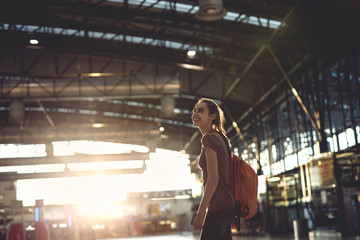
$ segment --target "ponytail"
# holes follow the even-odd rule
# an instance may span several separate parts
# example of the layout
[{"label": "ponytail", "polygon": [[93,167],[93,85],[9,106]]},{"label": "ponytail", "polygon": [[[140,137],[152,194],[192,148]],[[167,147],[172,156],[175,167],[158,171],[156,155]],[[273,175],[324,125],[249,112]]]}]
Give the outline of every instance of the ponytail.
[{"label": "ponytail", "polygon": [[207,98],[201,98],[198,102],[198,103],[202,102],[206,103],[209,111],[209,114],[215,114],[216,116],[212,123],[212,128],[219,133],[224,140],[226,144],[229,154],[231,154],[231,146],[230,141],[226,135],[226,132],[224,128],[225,118],[224,114],[222,110],[219,105],[212,100]]}]

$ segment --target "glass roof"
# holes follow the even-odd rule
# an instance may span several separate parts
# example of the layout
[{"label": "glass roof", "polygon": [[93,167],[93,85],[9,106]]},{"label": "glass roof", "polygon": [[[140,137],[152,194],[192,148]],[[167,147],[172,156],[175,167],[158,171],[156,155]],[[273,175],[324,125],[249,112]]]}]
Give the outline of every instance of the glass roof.
[{"label": "glass roof", "polygon": [[[200,52],[212,53],[212,48],[205,46],[193,46],[189,44],[173,41],[152,38],[110,33],[94,31],[88,31],[87,36],[92,38],[116,41],[125,41],[129,43],[142,44],[154,46],[159,46],[174,49],[182,49],[184,50],[193,49]],[[57,27],[48,27],[32,25],[20,25],[22,24],[11,25],[7,23],[3,23],[0,27],[0,30],[20,31],[41,33],[72,36],[85,37],[85,31],[81,30]],[[169,1],[161,0],[128,0],[128,4],[144,7],[149,7],[170,10],[175,9],[179,12],[194,14],[199,10],[199,6],[180,3],[170,3]],[[279,21],[241,14],[233,12],[228,12],[224,18],[225,21],[230,21],[249,24],[263,27],[267,27],[275,29],[283,24]],[[107,0],[110,2],[123,3],[125,0]]]},{"label": "glass roof", "polygon": [[[169,10],[176,9],[176,11],[186,13],[195,14],[199,10],[198,6],[180,3],[170,3],[169,1],[161,0],[128,0],[128,4],[132,5],[136,5],[146,7],[150,7]],[[228,11],[224,19],[224,20],[237,22],[241,22],[249,24],[254,25],[276,29],[282,24],[280,21],[270,19],[255,17],[257,16],[250,16],[233,12]],[[107,0],[110,2],[123,3],[125,0]]]}]

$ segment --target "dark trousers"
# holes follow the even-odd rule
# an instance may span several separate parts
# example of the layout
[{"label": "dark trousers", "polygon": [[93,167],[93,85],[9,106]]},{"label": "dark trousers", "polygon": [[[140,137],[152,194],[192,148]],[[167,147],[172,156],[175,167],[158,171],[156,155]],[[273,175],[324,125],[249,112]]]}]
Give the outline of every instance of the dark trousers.
[{"label": "dark trousers", "polygon": [[231,224],[235,216],[235,207],[233,207],[228,209],[216,211],[209,211],[206,216],[205,222],[200,236],[200,240],[232,240],[231,228]]}]

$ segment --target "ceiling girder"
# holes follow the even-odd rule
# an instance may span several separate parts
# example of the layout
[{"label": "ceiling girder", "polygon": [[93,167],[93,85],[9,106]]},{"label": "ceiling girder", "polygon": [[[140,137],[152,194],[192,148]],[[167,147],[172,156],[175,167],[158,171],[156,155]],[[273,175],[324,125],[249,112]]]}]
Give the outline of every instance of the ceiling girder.
[{"label": "ceiling girder", "polygon": [[[163,124],[171,131],[158,134],[156,138],[163,146],[167,145],[175,149],[182,149],[179,145],[188,146],[189,152],[198,152],[198,141],[188,142],[195,130],[191,127],[190,114],[184,110],[191,110],[199,97],[207,97],[223,101],[231,112],[229,113],[245,131],[251,122],[251,113],[259,108],[267,108],[266,100],[284,87],[282,75],[270,53],[261,49],[267,43],[279,59],[285,72],[289,75],[302,70],[298,66],[307,61],[307,57],[326,37],[330,40],[326,47],[331,48],[341,41],[344,35],[335,36],[338,29],[346,25],[359,8],[350,0],[346,6],[339,0],[325,2],[329,11],[322,11],[324,2],[285,0],[263,1],[231,0],[223,2],[228,11],[244,14],[233,21],[223,20],[215,22],[205,22],[197,20],[190,11],[182,12],[176,9],[176,2],[196,6],[191,0],[164,1],[172,6],[169,10],[130,4],[130,1],[119,2],[66,0],[62,1],[6,1],[0,5],[0,37],[4,43],[0,47],[0,91],[1,123],[4,130],[2,142],[29,142],[35,132],[33,141],[50,140],[64,127],[58,123],[68,124],[77,119],[76,124],[67,126],[75,128],[74,135],[60,135],[61,140],[81,137],[77,129],[87,132],[83,137],[121,141],[126,134],[116,127],[114,131],[120,131],[119,136],[110,129],[117,121],[132,123],[131,127],[141,129],[143,123],[156,131]],[[16,98],[23,98],[26,110],[26,121],[22,128],[8,121],[9,104]],[[166,118],[160,116],[161,98],[164,93],[175,97],[175,106],[184,112]],[[259,23],[261,17],[282,21],[284,25],[277,30],[245,23],[252,15]],[[49,122],[35,105],[38,100],[57,127],[48,132]],[[120,100],[156,105],[156,110],[149,107],[124,107]],[[188,46],[200,50],[195,58],[189,58],[186,54]],[[90,124],[98,121],[110,124],[97,132]],[[29,46],[28,41],[31,36],[43,39],[38,46]],[[111,99],[118,100],[119,108],[111,109]],[[231,125],[227,124],[230,138],[235,134]],[[179,43],[178,48],[168,47],[169,42]],[[109,117],[104,115],[105,110],[118,115]],[[98,114],[81,114],[82,110],[93,111]],[[31,25],[38,26],[30,31],[25,28]],[[149,137],[135,131],[134,136]],[[59,113],[65,108],[75,112]],[[37,135],[35,129],[45,126]],[[173,83],[179,84],[178,88],[170,88]],[[336,32],[330,38],[327,32]],[[176,136],[176,127],[181,136]],[[357,37],[355,29],[352,34]],[[333,18],[338,13],[339,18]],[[96,107],[91,106],[96,101]]]},{"label": "ceiling girder", "polygon": [[114,154],[96,154],[94,155],[82,154],[67,156],[57,156],[37,157],[15,158],[0,158],[0,166],[13,166],[28,165],[51,164],[59,164],[61,163],[66,164],[71,163],[94,162],[120,161],[147,160],[149,159],[149,153],[131,152],[132,153]]},{"label": "ceiling girder", "polygon": [[2,173],[0,176],[0,181],[13,181],[23,179],[28,179],[51,178],[60,178],[73,177],[88,176],[109,175],[132,174],[139,174],[143,173],[146,169],[145,163],[142,168],[127,169],[107,170],[82,171],[73,171],[55,172],[33,173],[17,173],[12,172],[6,173]]},{"label": "ceiling girder", "polygon": [[[225,94],[224,94],[220,100],[225,101],[227,97],[231,94],[234,89],[244,77],[247,73],[249,69],[250,69],[261,54],[266,48],[266,43],[264,43],[258,50],[252,58],[251,60],[240,75],[232,84],[227,90]],[[184,145],[184,149],[187,150],[187,148],[193,143],[191,142],[195,140],[199,133],[199,131],[196,131],[186,144]],[[286,21],[293,13],[296,8],[296,4],[287,14],[282,22],[286,22]],[[268,43],[275,37],[278,32],[280,28],[277,28],[271,35],[268,39],[267,42]],[[245,145],[248,146],[248,144],[243,136],[239,128],[237,132],[237,133],[241,138],[244,142]],[[231,125],[229,130],[226,131],[230,133],[230,130],[234,128],[234,127],[235,126]]]},{"label": "ceiling girder", "polygon": [[55,128],[45,126],[39,127],[26,127],[22,129],[15,127],[2,129],[0,137],[0,143],[18,143],[31,144],[58,141],[81,140],[109,141],[118,142],[130,143],[143,145],[147,145],[147,140],[159,138],[161,132],[157,129],[149,130],[136,129],[126,126],[117,126],[111,125],[100,129],[92,127],[92,124],[72,124],[74,125],[62,126],[58,126]]},{"label": "ceiling girder", "polygon": [[[91,58],[87,56],[74,56],[57,53],[40,54],[41,57],[32,60],[33,53],[30,51],[23,51],[19,57],[23,61],[14,60],[7,54],[8,59],[5,64],[0,64],[0,81],[2,87],[0,91],[0,99],[8,101],[12,98],[18,98],[30,101],[40,99],[48,100],[92,98],[118,98],[138,96],[161,96],[167,94],[173,94],[178,95],[180,91],[180,86],[178,77],[178,68],[150,63],[143,63],[140,67],[138,62],[125,62],[117,59],[97,58]],[[32,67],[27,71],[23,70],[23,66],[30,66]],[[97,69],[108,72],[97,72]],[[89,63],[89,59],[92,59],[93,64]],[[89,72],[93,68],[96,72]]]}]

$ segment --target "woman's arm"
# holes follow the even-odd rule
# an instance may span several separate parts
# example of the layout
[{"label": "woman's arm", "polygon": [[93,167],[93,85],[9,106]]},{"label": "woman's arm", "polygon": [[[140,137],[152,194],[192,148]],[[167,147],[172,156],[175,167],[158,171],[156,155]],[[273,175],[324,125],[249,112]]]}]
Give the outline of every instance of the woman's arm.
[{"label": "woman's arm", "polygon": [[204,149],[205,153],[207,172],[208,175],[206,185],[205,187],[203,196],[198,209],[196,218],[195,219],[193,225],[193,229],[201,229],[203,226],[203,224],[206,212],[207,209],[214,193],[217,187],[219,178],[218,171],[217,155],[216,152],[212,149],[209,147],[207,145]]}]

